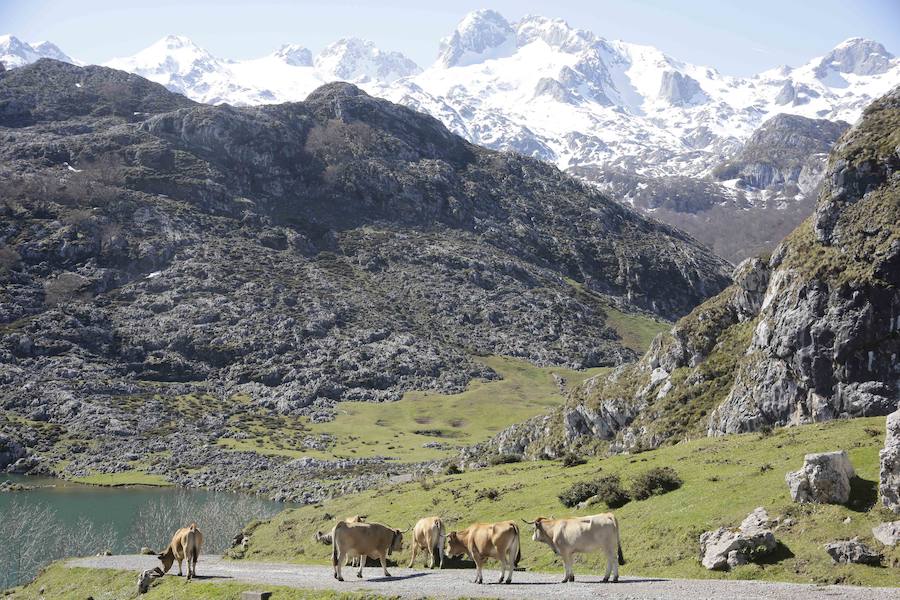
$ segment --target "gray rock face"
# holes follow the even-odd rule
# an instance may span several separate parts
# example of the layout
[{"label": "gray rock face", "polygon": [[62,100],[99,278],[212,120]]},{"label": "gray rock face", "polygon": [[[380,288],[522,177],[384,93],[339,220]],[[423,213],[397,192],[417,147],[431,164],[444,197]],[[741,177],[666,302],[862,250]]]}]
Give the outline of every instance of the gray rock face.
[{"label": "gray rock face", "polygon": [[26,450],[21,444],[7,436],[0,434],[0,471],[6,470],[7,467],[15,463],[26,455]]},{"label": "gray rock face", "polygon": [[664,71],[660,89],[658,96],[675,106],[688,106],[702,103],[707,101],[708,97],[703,91],[699,83],[694,79],[677,71]]},{"label": "gray rock face", "polygon": [[895,521],[893,522],[886,522],[872,528],[872,534],[878,541],[886,546],[893,546],[900,543],[900,521]]},{"label": "gray rock face", "polygon": [[880,461],[880,478],[879,489],[882,505],[896,513],[900,513],[900,409],[887,416],[885,446],[879,453]]},{"label": "gray rock face", "polygon": [[778,542],[769,527],[769,516],[763,507],[757,507],[740,525],[736,531],[724,527],[703,533],[700,538],[700,559],[703,566],[710,570],[729,570],[737,566],[749,563],[755,556],[762,555],[775,549]]},{"label": "gray rock face", "polygon": [[790,489],[791,498],[794,502],[807,503],[818,503],[845,504],[849,501],[850,489],[850,480],[856,475],[845,450],[824,453],[806,454],[802,469],[787,474],[785,479]]},{"label": "gray rock face", "polygon": [[825,550],[831,557],[835,563],[849,563],[873,565],[881,565],[882,554],[876,552],[856,538],[851,540],[831,542],[825,546]]},{"label": "gray rock face", "polygon": [[438,62],[446,67],[465,66],[477,57],[501,56],[513,51],[516,47],[516,32],[503,16],[494,10],[484,9],[471,12],[450,36],[441,41],[438,58]]},{"label": "gray rock face", "polygon": [[829,72],[850,73],[860,75],[869,75],[882,73],[890,68],[893,57],[881,43],[861,38],[851,38],[838,46],[822,58],[820,65],[816,68],[816,76],[822,78],[827,77]]}]

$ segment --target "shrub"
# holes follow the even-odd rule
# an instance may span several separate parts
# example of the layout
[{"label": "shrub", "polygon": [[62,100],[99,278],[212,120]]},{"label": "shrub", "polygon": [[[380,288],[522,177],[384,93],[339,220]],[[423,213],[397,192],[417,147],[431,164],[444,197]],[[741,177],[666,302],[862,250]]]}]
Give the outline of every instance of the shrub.
[{"label": "shrub", "polygon": [[562,460],[562,466],[568,468],[584,464],[588,461],[575,453],[570,452],[565,454]]},{"label": "shrub", "polygon": [[462,471],[458,465],[454,463],[450,463],[452,464],[447,465],[444,471],[445,475],[457,475],[462,473]]},{"label": "shrub", "polygon": [[584,501],[596,495],[599,487],[597,482],[592,481],[588,482],[577,482],[559,494],[558,497],[564,506],[571,508]]},{"label": "shrub", "polygon": [[643,500],[655,495],[661,495],[679,488],[683,482],[672,467],[658,467],[649,470],[637,476],[632,483],[630,494],[631,498],[638,500]]},{"label": "shrub", "polygon": [[617,508],[622,506],[630,500],[629,494],[622,488],[619,475],[608,475],[599,479],[596,484],[597,487],[596,496],[610,508]]},{"label": "shrub", "polygon": [[522,456],[517,454],[498,454],[490,457],[488,462],[493,466],[503,464],[516,463],[522,461]]},{"label": "shrub", "polygon": [[485,488],[477,491],[476,496],[476,500],[480,500],[485,499],[495,501],[499,499],[501,495],[499,491],[495,488]]}]

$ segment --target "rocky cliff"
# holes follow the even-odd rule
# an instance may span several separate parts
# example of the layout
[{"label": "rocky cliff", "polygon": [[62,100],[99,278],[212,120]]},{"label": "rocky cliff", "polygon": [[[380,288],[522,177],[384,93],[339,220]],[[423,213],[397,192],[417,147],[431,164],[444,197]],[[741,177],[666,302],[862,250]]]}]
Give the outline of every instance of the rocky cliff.
[{"label": "rocky cliff", "polygon": [[637,363],[616,368],[610,376],[590,379],[574,394],[566,409],[502,433],[493,444],[508,451],[555,455],[572,446],[603,447],[614,451],[652,447],[698,435],[715,435],[829,419],[887,414],[897,409],[900,395],[900,231],[900,96],[899,88],[870,105],[861,121],[841,138],[830,156],[825,181],[815,213],[784,240],[770,256],[748,259],[736,268],[731,286],[678,321],[669,333],[658,336],[650,349]]},{"label": "rocky cliff", "polygon": [[[430,117],[373,97],[348,84],[325,85],[300,103],[250,108],[199,105],[141,78],[113,70],[44,60],[0,75],[0,211],[0,406],[8,417],[0,428],[53,461],[65,455],[69,474],[91,469],[121,470],[156,458],[167,475],[166,460],[185,473],[198,463],[233,472],[241,453],[215,455],[215,439],[247,410],[327,418],[335,402],[393,400],[409,389],[461,390],[471,378],[496,376],[470,358],[474,354],[506,354],[540,363],[581,367],[619,364],[635,357],[606,323],[605,306],[675,318],[728,283],[726,264],[679,231],[642,217],[543,162],[472,146]],[[232,479],[250,478],[254,468],[244,465]]]}]

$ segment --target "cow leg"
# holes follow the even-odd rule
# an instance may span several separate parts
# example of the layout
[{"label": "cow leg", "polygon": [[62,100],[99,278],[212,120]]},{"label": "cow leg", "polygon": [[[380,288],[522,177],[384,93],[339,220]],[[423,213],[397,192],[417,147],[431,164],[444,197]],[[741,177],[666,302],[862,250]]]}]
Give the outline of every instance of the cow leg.
[{"label": "cow leg", "polygon": [[196,566],[199,556],[199,551],[195,551],[195,552],[193,560],[193,574],[195,578],[196,576]]},{"label": "cow leg", "polygon": [[418,548],[418,544],[415,542],[413,542],[412,547],[412,551],[410,560],[408,566],[411,569],[413,566],[414,562],[417,552]]},{"label": "cow leg", "polygon": [[617,555],[618,547],[614,546],[610,548],[607,557],[608,565],[612,565],[613,576],[612,580],[615,584],[619,579],[619,574],[618,553]]},{"label": "cow leg", "polygon": [[368,557],[365,555],[359,555],[359,565],[357,573],[357,578],[363,578],[363,569],[366,563]]},{"label": "cow leg", "polygon": [[482,558],[479,553],[473,551],[472,558],[475,563],[476,567],[476,573],[475,584],[482,584],[483,582],[482,572],[483,562]]},{"label": "cow leg", "polygon": [[335,578],[339,581],[344,581],[342,574],[342,567],[346,559],[346,555],[343,551],[339,551],[339,553],[335,562]]},{"label": "cow leg", "polygon": [[563,561],[565,571],[564,576],[563,583],[570,582],[574,582],[574,578],[573,563],[574,556],[572,553],[568,553],[564,554],[560,553],[560,555]]},{"label": "cow leg", "polygon": [[605,574],[603,580],[604,583],[608,583],[614,562],[614,559],[608,550],[606,553],[607,562]]},{"label": "cow leg", "polygon": [[443,548],[444,548],[443,540],[441,539],[438,546],[437,551],[439,554],[439,568],[443,570],[444,554]]},{"label": "cow leg", "polygon": [[183,558],[178,558],[178,565],[179,569],[178,572],[178,576],[183,576],[183,571],[182,566]]},{"label": "cow leg", "polygon": [[387,570],[387,563],[385,555],[381,555],[380,560],[381,565],[383,569],[384,576],[387,577],[391,577],[390,573]]}]

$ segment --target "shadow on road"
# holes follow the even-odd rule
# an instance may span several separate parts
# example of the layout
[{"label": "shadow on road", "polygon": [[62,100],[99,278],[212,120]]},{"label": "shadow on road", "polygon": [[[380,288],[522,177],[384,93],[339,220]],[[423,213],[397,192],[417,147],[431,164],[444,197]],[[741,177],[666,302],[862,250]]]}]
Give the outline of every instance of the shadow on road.
[{"label": "shadow on road", "polygon": [[384,582],[399,581],[421,577],[426,576],[434,574],[430,572],[422,572],[420,573],[415,573],[406,575],[385,577],[384,576],[380,577],[365,579],[363,580],[370,582]]}]

